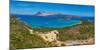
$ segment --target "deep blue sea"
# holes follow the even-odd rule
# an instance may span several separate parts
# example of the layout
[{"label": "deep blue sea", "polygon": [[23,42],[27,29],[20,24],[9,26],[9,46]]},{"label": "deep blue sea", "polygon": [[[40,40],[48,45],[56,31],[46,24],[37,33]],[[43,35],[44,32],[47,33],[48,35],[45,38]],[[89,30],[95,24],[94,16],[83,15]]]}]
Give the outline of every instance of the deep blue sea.
[{"label": "deep blue sea", "polygon": [[[28,15],[18,15],[16,16],[20,19],[19,20],[27,24],[33,28],[63,28],[63,27],[75,25],[80,23],[81,22],[80,19],[74,19],[76,18],[70,19],[66,19],[59,17],[46,17],[42,16]],[[82,18],[87,19],[93,20],[95,18],[91,17],[90,18],[88,17],[89,18],[84,17]]]}]

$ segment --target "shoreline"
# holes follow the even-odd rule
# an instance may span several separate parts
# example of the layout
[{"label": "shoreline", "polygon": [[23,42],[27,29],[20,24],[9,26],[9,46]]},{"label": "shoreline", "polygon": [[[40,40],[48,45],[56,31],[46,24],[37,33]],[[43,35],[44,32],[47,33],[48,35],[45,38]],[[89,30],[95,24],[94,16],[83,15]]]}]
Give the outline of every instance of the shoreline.
[{"label": "shoreline", "polygon": [[30,26],[24,22],[26,25],[34,29],[62,29],[68,27],[70,27],[82,24],[82,21],[78,22],[80,23],[69,25],[70,26],[58,27],[60,28],[56,27],[36,27],[38,28]]}]

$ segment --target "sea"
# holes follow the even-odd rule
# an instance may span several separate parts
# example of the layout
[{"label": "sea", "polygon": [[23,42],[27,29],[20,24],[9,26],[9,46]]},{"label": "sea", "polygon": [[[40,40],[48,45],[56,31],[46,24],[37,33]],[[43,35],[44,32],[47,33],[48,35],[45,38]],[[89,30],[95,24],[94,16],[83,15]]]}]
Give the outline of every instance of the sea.
[{"label": "sea", "polygon": [[[62,28],[74,25],[79,24],[81,24],[81,22],[80,18],[73,18],[63,19],[65,18],[50,16],[52,17],[48,16],[50,17],[46,16],[42,16],[30,15],[16,15],[18,19],[22,22],[23,22],[28,25],[32,27],[33,28]],[[81,18],[87,20],[87,18],[90,22],[94,23],[94,17],[83,17]]]}]

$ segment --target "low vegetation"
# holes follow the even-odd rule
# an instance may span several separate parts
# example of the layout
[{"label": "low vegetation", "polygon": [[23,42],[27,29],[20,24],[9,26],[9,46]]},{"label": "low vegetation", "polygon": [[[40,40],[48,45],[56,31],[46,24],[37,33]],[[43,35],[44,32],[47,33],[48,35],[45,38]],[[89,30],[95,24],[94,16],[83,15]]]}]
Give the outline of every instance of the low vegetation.
[{"label": "low vegetation", "polygon": [[[25,48],[36,48],[40,47],[38,48],[43,47],[50,47],[57,46],[55,44],[50,42],[46,42],[40,37],[34,33],[35,34],[29,34],[29,31],[23,26],[26,26],[22,24],[16,17],[17,16],[11,16],[10,23],[11,27],[10,34],[10,41],[11,45],[10,43],[11,50],[19,49],[22,48],[20,49]],[[58,30],[59,32],[58,36],[57,34],[57,39],[60,41],[75,40],[82,40],[90,38],[94,38],[94,25],[91,23],[87,21],[83,21],[83,19],[81,24],[80,24],[67,27],[61,28],[31,28],[35,31],[42,32],[48,32],[54,30]]]},{"label": "low vegetation", "polygon": [[11,21],[10,26],[11,24],[11,28],[10,32],[11,30],[10,35],[10,41],[11,45],[10,46],[12,50],[23,48],[32,48],[43,47],[47,46],[44,44],[46,44],[44,40],[38,36],[34,34],[33,35],[29,34],[29,31],[15,18],[17,17],[11,17]]}]

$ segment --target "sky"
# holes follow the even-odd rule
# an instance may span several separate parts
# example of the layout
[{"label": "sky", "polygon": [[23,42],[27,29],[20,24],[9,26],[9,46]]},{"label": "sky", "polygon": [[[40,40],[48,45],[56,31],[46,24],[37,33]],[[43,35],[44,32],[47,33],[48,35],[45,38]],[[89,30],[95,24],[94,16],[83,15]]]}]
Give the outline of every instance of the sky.
[{"label": "sky", "polygon": [[10,8],[11,6],[10,11],[10,13],[13,14],[24,14],[33,15],[38,12],[40,11],[53,12],[65,14],[69,15],[73,15],[86,16],[94,16],[94,6],[84,5],[78,5],[64,4],[56,4],[52,3],[51,5],[51,3],[47,3],[35,2],[28,2],[16,1],[12,0],[14,1],[11,1]]},{"label": "sky", "polygon": [[65,3],[71,4],[75,4],[88,5],[95,5],[95,1],[93,0],[11,0],[14,1],[32,1],[30,2],[34,1],[41,2],[45,2],[58,3],[64,3],[67,4]]}]

